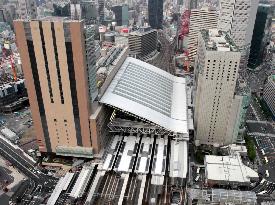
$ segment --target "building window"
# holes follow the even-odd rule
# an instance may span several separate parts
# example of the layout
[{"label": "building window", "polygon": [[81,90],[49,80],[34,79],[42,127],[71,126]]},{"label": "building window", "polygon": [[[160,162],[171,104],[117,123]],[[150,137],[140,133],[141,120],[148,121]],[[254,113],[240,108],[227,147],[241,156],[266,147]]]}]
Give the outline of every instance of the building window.
[{"label": "building window", "polygon": [[61,103],[64,104],[64,99],[63,92],[62,83],[60,71],[60,67],[59,63],[58,54],[56,42],[56,38],[55,33],[54,24],[52,21],[51,26],[51,27],[53,42],[55,56],[56,66],[58,79],[60,94],[61,99]]},{"label": "building window", "polygon": [[82,146],[82,140],[81,131],[80,120],[78,102],[77,93],[75,77],[75,71],[74,67],[73,56],[72,43],[70,42],[65,42],[67,57],[67,61],[68,69],[70,84],[71,95],[72,103],[74,118],[75,126],[76,130],[77,144],[78,146]]},{"label": "building window", "polygon": [[51,80],[49,70],[47,56],[45,45],[44,35],[43,33],[42,22],[39,22],[39,27],[41,39],[42,45],[43,54],[44,58],[46,73],[48,86],[51,102],[52,103],[54,103],[53,96],[53,94],[51,84]]},{"label": "building window", "polygon": [[38,72],[36,59],[34,49],[33,42],[29,40],[27,40],[27,42],[29,57],[31,65],[32,74],[34,81],[34,85],[37,98],[38,105],[39,109],[43,131],[45,139],[46,147],[48,152],[51,152],[51,144],[49,136],[48,127],[46,118],[44,105],[42,95]]}]

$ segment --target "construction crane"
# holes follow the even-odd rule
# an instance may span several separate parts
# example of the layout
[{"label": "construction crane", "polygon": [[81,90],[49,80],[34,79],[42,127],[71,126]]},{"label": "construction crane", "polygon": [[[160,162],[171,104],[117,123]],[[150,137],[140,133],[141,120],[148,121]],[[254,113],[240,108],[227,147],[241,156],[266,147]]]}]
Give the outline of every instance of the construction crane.
[{"label": "construction crane", "polygon": [[11,66],[11,68],[13,75],[13,79],[16,83],[17,79],[17,75],[15,67],[14,58],[13,53],[12,53],[8,56],[7,57],[6,48],[3,48],[2,51],[3,57],[2,55],[2,60],[0,64],[1,68],[2,68],[3,65],[8,63],[9,62]]},{"label": "construction crane", "polygon": [[[189,34],[190,17],[191,13],[190,10],[187,9],[182,13],[181,18],[181,22],[179,36],[179,40],[183,41],[185,37]],[[183,52],[184,54],[187,58],[184,59],[184,67],[189,73],[189,68],[190,64],[189,61],[189,53],[188,49],[185,49]]]}]

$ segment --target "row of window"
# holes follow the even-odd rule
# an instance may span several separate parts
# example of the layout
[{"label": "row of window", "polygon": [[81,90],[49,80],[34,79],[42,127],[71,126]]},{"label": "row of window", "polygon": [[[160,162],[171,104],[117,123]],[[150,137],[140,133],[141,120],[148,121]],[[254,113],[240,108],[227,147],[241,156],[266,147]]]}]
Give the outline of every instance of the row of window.
[{"label": "row of window", "polygon": [[48,86],[51,102],[52,103],[54,103],[53,96],[53,94],[51,84],[51,80],[49,71],[48,62],[46,51],[45,44],[44,34],[43,33],[42,22],[39,22],[39,27],[41,39],[42,45],[43,54],[44,58],[46,73],[47,78]]},{"label": "row of window", "polygon": [[56,66],[58,79],[60,94],[61,99],[61,103],[64,104],[64,99],[63,92],[62,83],[60,71],[60,67],[59,63],[58,54],[56,42],[56,38],[55,33],[54,24],[55,23],[51,22],[51,27],[53,42],[55,56]]}]

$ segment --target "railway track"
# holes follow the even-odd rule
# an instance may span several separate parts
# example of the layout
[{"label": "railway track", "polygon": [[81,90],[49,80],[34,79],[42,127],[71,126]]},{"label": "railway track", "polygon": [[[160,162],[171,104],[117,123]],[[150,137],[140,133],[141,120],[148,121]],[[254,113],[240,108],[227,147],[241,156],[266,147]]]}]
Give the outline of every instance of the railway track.
[{"label": "railway track", "polygon": [[174,41],[171,45],[170,43],[166,38],[163,33],[159,33],[159,39],[162,45],[161,50],[158,56],[154,59],[148,62],[151,64],[155,66],[172,74],[176,73],[175,72],[175,69],[172,62],[173,57],[173,53]]}]

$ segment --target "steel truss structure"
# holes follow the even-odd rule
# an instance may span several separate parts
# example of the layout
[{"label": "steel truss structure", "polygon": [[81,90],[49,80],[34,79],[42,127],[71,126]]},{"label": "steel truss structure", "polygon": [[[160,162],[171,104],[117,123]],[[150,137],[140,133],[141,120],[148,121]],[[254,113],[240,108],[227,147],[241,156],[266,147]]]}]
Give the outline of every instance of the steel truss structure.
[{"label": "steel truss structure", "polygon": [[108,126],[110,130],[110,132],[121,132],[132,133],[147,134],[164,135],[168,135],[170,136],[174,134],[162,128],[156,126],[141,122],[138,122],[127,120],[116,118],[116,119],[108,124]]},{"label": "steel truss structure", "polygon": [[167,130],[159,126],[155,125],[151,123],[137,121],[133,121],[119,118],[114,118],[108,123],[108,127],[110,132],[122,132],[129,133],[146,134],[151,135],[149,134],[160,135],[165,135],[172,136],[176,139],[185,139],[184,137],[180,135]]}]

